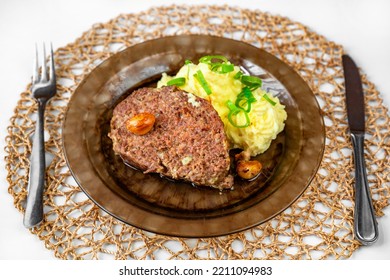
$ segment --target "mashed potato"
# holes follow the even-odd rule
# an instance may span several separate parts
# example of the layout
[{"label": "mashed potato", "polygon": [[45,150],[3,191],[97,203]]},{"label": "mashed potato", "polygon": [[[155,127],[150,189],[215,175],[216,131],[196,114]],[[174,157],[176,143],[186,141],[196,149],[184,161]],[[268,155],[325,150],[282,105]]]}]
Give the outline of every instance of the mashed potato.
[{"label": "mashed potato", "polygon": [[[178,72],[175,76],[170,76],[164,73],[160,81],[158,82],[157,87],[166,86],[169,81],[176,78],[185,78],[185,83],[177,86],[181,89],[203,98],[209,100],[220,116],[224,124],[226,134],[232,148],[239,148],[248,152],[253,156],[262,153],[268,149],[273,139],[284,129],[284,125],[287,115],[283,105],[281,105],[277,97],[274,97],[259,88],[252,91],[253,97],[257,100],[251,104],[251,108],[247,115],[250,121],[246,127],[236,127],[247,122],[245,113],[241,113],[234,115],[234,124],[228,117],[230,110],[227,104],[228,99],[234,104],[245,86],[240,79],[235,78],[236,74],[240,71],[239,67],[234,66],[234,70],[226,73],[221,73],[212,70],[209,64],[200,62],[199,64],[189,63],[185,64]],[[212,93],[207,93],[204,87],[194,75],[199,71],[201,71]],[[230,62],[225,63],[230,65]]]}]

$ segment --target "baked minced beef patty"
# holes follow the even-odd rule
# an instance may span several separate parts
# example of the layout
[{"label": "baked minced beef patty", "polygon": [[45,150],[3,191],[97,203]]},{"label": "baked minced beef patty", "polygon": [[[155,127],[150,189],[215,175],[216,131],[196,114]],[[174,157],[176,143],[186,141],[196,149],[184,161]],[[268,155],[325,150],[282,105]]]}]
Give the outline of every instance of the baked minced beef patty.
[{"label": "baked minced beef patty", "polygon": [[[112,140],[115,153],[121,156],[123,160],[146,173],[159,173],[170,178],[187,181],[198,185],[214,187],[220,189],[231,188],[233,184],[233,176],[229,175],[230,163],[227,140],[222,122],[218,114],[208,101],[174,87],[165,87],[161,88],[142,88],[135,91],[114,108],[109,136]],[[126,121],[139,113],[149,113],[155,115],[155,122],[153,128],[147,133],[143,135],[135,135],[126,128]]]}]

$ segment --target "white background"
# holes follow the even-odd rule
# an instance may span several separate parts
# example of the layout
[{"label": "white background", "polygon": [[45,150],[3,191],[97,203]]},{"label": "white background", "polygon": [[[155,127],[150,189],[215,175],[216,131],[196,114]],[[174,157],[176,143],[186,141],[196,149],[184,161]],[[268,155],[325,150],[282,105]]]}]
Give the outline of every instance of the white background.
[{"label": "white background", "polygon": [[[175,4],[223,4],[256,9],[288,17],[294,21],[301,22],[328,39],[342,45],[364,71],[380,91],[387,107],[390,107],[390,78],[389,74],[390,56],[390,1],[384,0],[318,0],[262,0],[254,1],[246,0],[216,1],[212,0],[198,1],[174,1],[84,0],[0,0],[0,159],[0,260],[36,259],[41,260],[55,259],[53,252],[44,247],[44,243],[22,226],[22,215],[14,208],[12,195],[8,195],[4,157],[5,138],[9,121],[21,93],[30,81],[35,42],[51,41],[56,49],[72,42],[95,23],[105,22],[123,13],[136,13],[152,6]],[[380,239],[375,245],[358,249],[352,256],[352,260],[384,259],[390,261],[390,206],[385,211],[386,215],[379,219]]]}]

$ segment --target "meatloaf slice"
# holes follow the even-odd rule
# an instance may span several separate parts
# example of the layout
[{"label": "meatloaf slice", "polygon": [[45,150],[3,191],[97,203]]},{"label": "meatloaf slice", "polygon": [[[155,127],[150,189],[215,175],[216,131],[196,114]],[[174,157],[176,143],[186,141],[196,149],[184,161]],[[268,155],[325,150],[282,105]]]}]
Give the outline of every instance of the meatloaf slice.
[{"label": "meatloaf slice", "polygon": [[[161,88],[142,88],[135,91],[114,108],[109,136],[112,140],[115,153],[121,156],[124,161],[146,173],[159,173],[170,178],[187,181],[198,185],[214,187],[220,189],[231,188],[233,184],[233,176],[229,175],[230,163],[227,138],[224,132],[224,126],[218,114],[208,101],[174,87],[165,87]],[[155,115],[155,122],[153,128],[147,133],[143,135],[137,135],[129,131],[126,127],[126,121],[141,113],[149,113]]]}]

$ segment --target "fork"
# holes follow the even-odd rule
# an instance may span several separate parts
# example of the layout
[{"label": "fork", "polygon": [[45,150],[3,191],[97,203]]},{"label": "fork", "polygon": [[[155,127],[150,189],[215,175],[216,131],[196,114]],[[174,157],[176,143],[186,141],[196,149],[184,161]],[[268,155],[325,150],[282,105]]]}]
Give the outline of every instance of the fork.
[{"label": "fork", "polygon": [[[50,44],[50,57],[47,66],[46,59],[46,53],[45,44],[43,44],[41,63],[41,73],[39,73],[38,52],[37,45],[35,49],[35,56],[33,70],[31,90],[32,94],[36,101],[38,108],[36,125],[31,154],[30,163],[29,179],[27,191],[28,191],[26,206],[23,223],[25,227],[30,228],[39,224],[43,219],[43,193],[45,182],[45,170],[46,166],[45,161],[44,132],[44,114],[46,103],[56,94],[56,79],[54,66],[53,51],[52,44]],[[49,72],[47,68],[49,65]]]}]

